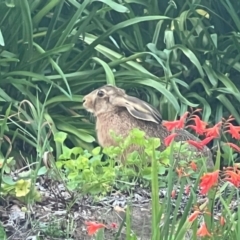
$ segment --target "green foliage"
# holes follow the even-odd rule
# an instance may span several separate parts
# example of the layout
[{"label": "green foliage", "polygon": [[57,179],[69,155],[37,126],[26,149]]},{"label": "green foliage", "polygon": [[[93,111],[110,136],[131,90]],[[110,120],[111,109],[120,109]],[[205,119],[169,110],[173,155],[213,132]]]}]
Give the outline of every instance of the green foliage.
[{"label": "green foliage", "polygon": [[[0,159],[0,169],[2,173],[2,176],[0,190],[1,195],[4,196],[10,195],[15,196],[23,201],[27,201],[31,188],[32,183],[31,178],[32,175],[34,175],[34,170],[24,171],[18,174],[18,178],[16,179],[17,178],[11,174],[16,170],[15,168],[15,164],[16,164],[15,160],[11,157],[12,158],[7,159],[4,165],[3,164],[3,159]],[[32,196],[34,201],[40,201],[41,197],[38,191],[34,188],[33,190],[33,194]],[[40,174],[44,167],[39,169]]]},{"label": "green foliage", "polygon": [[7,238],[6,233],[1,223],[0,224],[0,235],[1,239],[6,240]]},{"label": "green foliage", "polygon": [[[10,195],[18,198],[22,201],[30,204],[41,200],[41,197],[35,186],[36,181],[39,175],[44,175],[47,171],[46,167],[42,165],[42,156],[51,151],[49,139],[50,135],[49,132],[49,128],[44,119],[45,101],[41,106],[38,100],[38,96],[36,96],[36,103],[34,104],[27,100],[20,101],[20,109],[17,116],[29,127],[26,129],[20,124],[9,117],[12,108],[11,104],[6,110],[5,116],[1,122],[1,138],[6,140],[7,146],[7,151],[5,157],[1,153],[0,162],[1,175],[0,182],[0,192],[2,196]],[[35,148],[35,158],[34,160],[24,154],[23,160],[27,166],[20,168],[21,164],[17,161],[14,156],[9,157],[13,152],[13,147],[15,143],[15,139],[19,131],[23,141],[31,143]],[[8,119],[19,128],[15,131],[12,140],[5,132],[9,132],[8,123]],[[0,146],[2,152],[4,152],[4,148],[5,146],[3,142]],[[16,173],[17,170],[17,177],[12,173]],[[15,157],[19,158],[19,154]],[[49,96],[47,92],[46,97]]]},{"label": "green foliage", "polygon": [[[102,149],[107,156],[106,161],[101,161],[103,156],[100,147],[96,147],[90,152],[79,147],[70,148],[66,147],[64,143],[67,138],[66,132],[58,132],[54,137],[55,141],[61,144],[62,153],[56,163],[57,171],[52,171],[50,176],[59,178],[59,174],[68,188],[71,192],[85,194],[90,193],[96,196],[96,194],[105,194],[111,190],[113,186],[119,189],[123,186],[118,182],[124,182],[126,190],[131,191],[129,183],[136,183],[147,182],[151,184],[152,208],[152,240],[165,239],[178,240],[183,239],[188,234],[192,232],[193,236],[196,236],[197,226],[195,222],[189,220],[189,215],[192,209],[197,203],[197,196],[196,194],[200,178],[206,169],[203,163],[204,159],[195,159],[199,172],[194,172],[189,166],[192,152],[188,151],[188,158],[179,162],[174,160],[176,151],[181,155],[182,151],[186,155],[187,149],[185,145],[180,146],[179,143],[172,142],[170,146],[162,153],[157,150],[160,144],[159,139],[151,138],[146,138],[144,132],[134,128],[126,139],[116,136],[119,146]],[[198,208],[201,213],[200,219],[205,221],[210,232],[219,234],[213,239],[218,239],[218,236],[227,236],[227,239],[237,239],[238,230],[232,227],[239,223],[239,211],[233,214],[231,209],[228,207],[230,203],[236,196],[236,189],[232,188],[229,194],[228,184],[226,183],[219,188],[213,188],[208,194],[208,201],[203,202]],[[33,170],[19,174],[19,180],[15,181],[9,182],[11,189],[7,189],[6,180],[14,167],[12,157],[6,161],[2,169],[4,173],[3,183],[1,187],[1,196],[5,193],[11,194],[15,192],[15,196],[21,199],[34,196],[34,191],[30,192],[31,184],[34,180],[29,176],[33,175],[36,181],[35,171]],[[54,221],[49,225],[39,222],[37,224],[43,233],[56,237],[65,236],[68,234],[63,231],[56,232],[62,222]],[[223,228],[213,214],[214,201],[218,199],[224,207],[222,211],[222,216],[230,222]],[[131,229],[131,217],[129,209],[127,208],[127,215],[119,229],[119,235],[126,220],[127,239],[137,239],[137,235]],[[122,154],[132,145],[141,146],[144,150],[143,154],[134,152],[129,154],[126,158],[124,162],[119,161],[117,154]],[[193,180],[195,183],[191,188],[189,193],[190,195],[184,210],[180,210],[182,198],[186,185],[191,184]],[[167,193],[159,204],[159,185],[167,187]],[[175,190],[176,183],[180,189],[176,200],[173,207],[170,197]],[[103,231],[100,230],[97,234],[97,239],[104,239]],[[181,167],[184,171],[181,176],[176,170]],[[70,221],[68,229],[74,229],[74,223]],[[36,201],[39,196],[37,191],[35,196],[32,200]],[[149,171],[149,177],[144,176],[145,170]],[[178,215],[179,211],[184,211],[180,219]],[[218,157],[221,153],[218,149]],[[166,172],[162,172],[162,166]],[[219,158],[216,165],[219,165]],[[39,172],[43,172],[40,167]]]},{"label": "green foliage", "polygon": [[[115,183],[116,179],[123,181],[128,181],[133,178],[139,174],[133,169],[139,162],[134,162],[128,165],[128,162],[125,164],[130,167],[120,166],[115,166],[115,160],[118,155],[126,149],[128,143],[129,145],[129,139],[127,139],[123,142],[121,147],[111,147],[107,148],[103,151],[108,157],[105,161],[101,161],[103,156],[100,151],[101,151],[100,147],[96,147],[90,152],[79,147],[75,147],[70,149],[64,145],[64,140],[66,139],[66,135],[63,133],[58,133],[54,140],[61,141],[62,145],[62,149],[63,153],[59,157],[58,161],[56,163],[57,168],[64,173],[64,178],[66,182],[69,189],[73,191],[77,189],[81,191],[79,192],[96,194],[100,193],[105,194],[110,191],[112,187]],[[143,139],[144,133],[141,138],[142,139],[138,138],[139,142],[143,142],[145,140]],[[134,132],[130,135],[138,137]],[[132,160],[133,153],[131,154],[129,159]],[[122,140],[122,138],[118,138],[119,142]]]},{"label": "green foliage", "polygon": [[[205,121],[215,122],[220,120],[222,116],[233,114],[240,124],[240,116],[238,108],[239,100],[239,86],[238,81],[240,68],[238,63],[239,57],[239,1],[208,1],[194,2],[182,0],[177,2],[171,1],[127,1],[121,4],[114,1],[85,1],[81,3],[75,0],[38,1],[30,0],[16,1],[0,1],[0,79],[0,111],[3,115],[10,104],[12,104],[10,115],[13,120],[29,131],[33,131],[25,118],[19,119],[19,113],[25,108],[20,103],[24,100],[30,101],[36,108],[36,95],[39,95],[38,104],[42,105],[48,93],[44,118],[51,124],[51,130],[55,133],[62,131],[66,132],[70,145],[79,146],[90,150],[94,147],[93,143],[95,138],[92,123],[88,122],[82,107],[82,96],[100,85],[107,83],[115,84],[126,89],[129,93],[144,99],[160,109],[165,119],[174,119],[177,114],[182,114],[188,106],[203,108],[203,117]],[[17,126],[10,122],[7,129],[9,138],[15,137],[21,144],[24,140],[35,149],[34,142],[28,141],[20,131],[16,132]],[[57,151],[58,158],[61,153]],[[51,85],[51,91],[47,93]]]},{"label": "green foliage", "polygon": [[63,152],[60,156],[56,164],[58,169],[63,169],[66,176],[67,185],[70,190],[80,190],[84,193],[89,193],[89,192],[93,194],[104,193],[108,192],[115,179],[115,171],[113,167],[113,163],[110,163],[110,166],[106,166],[109,162],[101,162],[101,155],[95,154],[93,153],[98,149],[93,149],[92,154],[85,150],[83,151],[80,147],[76,147],[71,149],[64,147]]},{"label": "green foliage", "polygon": [[[70,240],[71,238],[70,237],[72,233],[75,229],[76,227],[72,216],[68,216],[68,218],[63,218],[59,219],[59,218],[53,215],[50,216],[50,221],[47,223],[43,221],[34,221],[34,226],[41,231],[44,235],[45,236],[50,236],[55,238],[58,239],[66,238]],[[63,226],[67,227],[66,228],[66,230],[63,230]],[[39,240],[41,239],[43,238],[39,238]]]},{"label": "green foliage", "polygon": [[[155,138],[146,138],[144,132],[137,129],[133,129],[126,138],[112,134],[117,142],[116,146],[104,147],[103,152],[106,156],[104,160],[100,147],[96,147],[90,152],[79,147],[69,148],[65,146],[64,142],[67,136],[63,133],[59,132],[54,139],[62,143],[62,153],[57,160],[56,166],[67,186],[70,191],[75,191],[79,190],[82,193],[90,193],[94,195],[101,193],[103,195],[111,191],[113,186],[120,190],[126,190],[130,191],[132,186],[139,183],[146,187],[150,185],[154,174],[158,175],[156,186],[159,184],[162,188],[170,185],[165,176],[171,167],[174,168],[184,169],[185,176],[191,175],[192,180],[200,175],[194,173],[190,165],[192,153],[186,148],[187,144],[174,143],[171,149],[170,147],[163,151],[156,150],[160,145],[159,139]],[[185,154],[186,159],[175,163],[169,161],[172,152],[175,152],[174,158],[179,154]],[[136,151],[126,154],[127,149],[132,146],[140,147],[144,150],[139,152]],[[173,169],[171,174],[172,184],[178,182],[178,176]],[[205,159],[200,158],[195,160],[196,166],[202,166]],[[124,158],[120,158],[123,154]]]},{"label": "green foliage", "polygon": [[[48,153],[56,155],[58,170],[69,188],[73,191],[80,189],[93,194],[110,191],[113,185],[120,189],[129,189],[132,183],[140,182],[144,186],[152,185],[153,232],[152,239],[181,239],[192,226],[195,237],[198,226],[189,224],[187,217],[191,207],[196,201],[195,191],[201,173],[194,173],[189,167],[189,153],[185,145],[181,145],[181,153],[186,154],[186,160],[173,164],[173,153],[179,149],[179,144],[175,143],[162,152],[155,150],[160,143],[158,139],[145,139],[143,133],[135,129],[125,140],[118,138],[119,146],[106,148],[102,151],[108,156],[102,161],[101,149],[95,145],[94,125],[83,109],[82,104],[83,95],[104,84],[110,83],[126,89],[129,94],[142,98],[160,110],[164,119],[172,119],[186,111],[187,107],[199,107],[203,109],[203,120],[212,124],[231,114],[240,125],[239,101],[240,43],[239,39],[240,19],[240,1],[221,0],[181,1],[155,0],[151,1],[135,0],[118,1],[106,0],[97,1],[57,0],[48,1],[44,0],[0,0],[0,8],[0,166],[1,170],[0,191],[2,195],[10,194],[30,203],[41,199],[35,188],[36,177],[47,173],[47,168],[41,165],[49,162]],[[175,182],[179,182],[182,194],[184,185],[191,180],[186,177],[180,181],[175,171],[177,167],[185,169],[185,174],[197,179],[181,221],[177,220],[177,212],[181,199],[180,193],[176,203],[176,209],[170,222],[171,207],[169,197],[159,207],[158,200],[158,186],[167,186],[170,197]],[[229,223],[224,227],[220,227],[219,238],[238,239],[240,224],[240,209],[233,215],[228,207],[235,191],[223,198],[224,186],[220,191],[212,194],[209,206],[211,212],[213,198],[219,198],[224,207],[223,214]],[[134,151],[126,158],[124,163],[119,161],[115,164],[116,157],[132,144],[143,146],[145,150],[140,154]],[[228,165],[236,156],[228,146],[223,146],[222,152],[218,151],[217,167],[221,156]],[[27,156],[24,163],[20,163],[13,154],[22,150]],[[26,165],[30,168],[22,172],[14,180],[10,173]],[[219,225],[210,218],[205,220],[212,231],[219,230]],[[126,219],[128,239],[134,239],[130,225],[130,215]],[[6,239],[6,234],[0,225],[0,239]],[[200,168],[202,159],[196,159],[196,163]],[[161,228],[157,227],[161,219]],[[167,172],[167,178],[163,175]]]},{"label": "green foliage", "polygon": [[[237,227],[233,230],[232,226],[238,224],[240,220],[238,213],[233,213],[234,211],[229,209],[230,204],[238,195],[237,189],[229,188],[228,183],[222,184],[210,190],[207,195],[208,199],[199,204],[197,192],[201,176],[206,172],[206,168],[202,161],[203,159],[196,160],[198,172],[194,172],[191,168],[188,169],[192,153],[188,151],[188,158],[179,162],[175,162],[175,155],[176,149],[179,153],[186,152],[185,144],[181,149],[178,143],[173,143],[164,151],[160,153],[157,149],[160,143],[157,139],[152,138],[146,139],[144,132],[134,128],[126,139],[115,136],[119,146],[106,148],[103,151],[112,159],[118,160],[117,154],[123,154],[126,149],[133,144],[144,148],[144,153],[137,155],[142,160],[132,162],[132,158],[136,153],[130,153],[126,158],[124,163],[120,162],[114,167],[116,174],[116,182],[122,178],[124,174],[129,172],[125,170],[136,169],[135,174],[139,180],[145,178],[141,173],[141,169],[145,167],[148,168],[148,164],[141,164],[151,161],[150,174],[149,180],[151,184],[152,208],[152,235],[151,239],[155,240],[162,239],[168,239],[175,240],[188,239],[187,235],[194,236],[196,240],[198,227],[197,220],[190,220],[189,215],[193,212],[199,211],[199,222],[205,221],[207,227],[209,232],[214,235],[214,239],[230,239],[237,239]],[[136,234],[131,229],[131,215],[128,207],[126,213],[126,217],[123,221],[126,225],[126,239],[137,239]],[[159,184],[166,181],[167,193],[159,204]],[[180,209],[183,195],[186,190],[186,186],[190,186],[189,195],[185,209]],[[162,165],[166,166],[160,161],[164,158],[168,158],[168,162],[166,169],[168,175],[164,177],[158,172]],[[220,215],[216,216],[215,201],[221,202],[223,208]],[[172,192],[176,191],[176,184],[178,184],[179,190],[174,206],[172,205],[171,198],[175,198]],[[220,150],[218,150],[215,170],[218,170],[220,159]],[[132,181],[134,174],[125,179],[125,184]],[[100,239],[104,239],[102,231],[96,234]],[[180,176],[176,170],[179,168],[185,169]],[[224,217],[225,225],[220,221],[220,217]],[[99,148],[93,151],[99,154]],[[179,217],[179,211],[182,211],[181,217]],[[225,222],[229,220],[231,224]]]}]

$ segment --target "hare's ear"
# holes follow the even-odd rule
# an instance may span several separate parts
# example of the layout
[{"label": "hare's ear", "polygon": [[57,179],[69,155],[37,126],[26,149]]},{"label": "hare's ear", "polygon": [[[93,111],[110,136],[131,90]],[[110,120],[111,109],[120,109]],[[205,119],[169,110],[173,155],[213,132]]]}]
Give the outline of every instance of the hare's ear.
[{"label": "hare's ear", "polygon": [[125,107],[132,116],[138,119],[145,120],[143,121],[148,121],[160,124],[162,121],[162,117],[160,113],[153,107],[147,103],[137,98],[131,96],[125,95],[126,96],[118,97],[114,97],[109,99],[111,104],[117,106],[121,107]]}]

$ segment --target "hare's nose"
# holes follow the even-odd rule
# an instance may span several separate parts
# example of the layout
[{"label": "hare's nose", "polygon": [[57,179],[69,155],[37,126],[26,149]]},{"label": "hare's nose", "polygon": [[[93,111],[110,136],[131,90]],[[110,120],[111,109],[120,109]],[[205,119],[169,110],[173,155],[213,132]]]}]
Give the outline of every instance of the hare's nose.
[{"label": "hare's nose", "polygon": [[83,105],[86,101],[86,97],[83,97],[82,101],[83,103]]}]

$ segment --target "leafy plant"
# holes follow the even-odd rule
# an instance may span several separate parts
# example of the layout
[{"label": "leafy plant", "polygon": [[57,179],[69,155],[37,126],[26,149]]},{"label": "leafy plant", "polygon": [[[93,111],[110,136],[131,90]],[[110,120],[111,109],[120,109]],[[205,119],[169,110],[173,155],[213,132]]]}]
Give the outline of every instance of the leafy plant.
[{"label": "leafy plant", "polygon": [[[168,155],[169,163],[167,170],[167,193],[159,204],[159,175],[158,168],[161,163],[161,157],[156,149],[159,145],[158,139],[145,139],[144,133],[138,130],[134,129],[124,141],[119,137],[115,137],[119,144],[117,149],[120,154],[128,147],[137,143],[143,148],[151,160],[151,176],[152,210],[152,231],[151,239],[169,239],[173,240],[188,239],[197,239],[197,237],[209,237],[213,239],[237,239],[238,228],[232,226],[237,226],[240,220],[239,215],[239,208],[233,204],[239,199],[238,188],[240,184],[240,172],[239,164],[235,164],[221,170],[219,169],[221,152],[218,147],[215,168],[208,173],[204,164],[191,165],[192,170],[186,174],[186,165],[182,167],[182,171],[179,171],[179,166],[174,156],[175,146],[174,140],[166,150],[171,154]],[[195,118],[195,124],[190,126],[197,132],[211,134],[213,138],[218,138],[220,133],[220,129],[217,132],[216,128],[220,128],[220,124],[216,124],[215,128],[206,128],[206,124],[200,124],[201,119]],[[234,138],[240,139],[240,130],[239,126],[233,126],[230,122],[235,120],[231,117],[222,123],[223,135],[229,133]],[[125,222],[127,229],[127,239],[135,239],[135,233],[131,233],[131,217],[127,209]],[[105,152],[109,153],[112,157],[116,156],[116,152],[113,147],[105,149]],[[228,143],[227,144],[236,151],[240,152],[240,148],[237,145]],[[181,202],[185,197],[188,196],[183,210],[181,208]],[[171,126],[178,126],[182,120],[172,122]],[[195,146],[201,146],[203,141],[197,141]],[[129,167],[127,164],[128,158],[122,167]],[[187,144],[194,144],[190,140]],[[201,194],[204,198],[200,202]],[[187,158],[185,163],[189,164]],[[100,223],[99,226],[104,227]],[[95,228],[95,232],[99,229]]]},{"label": "leafy plant", "polygon": [[[79,147],[75,147],[71,149],[65,146],[64,142],[67,136],[61,132],[55,135],[55,141],[62,143],[62,153],[56,163],[57,169],[63,174],[62,178],[66,183],[70,191],[80,190],[81,193],[103,194],[103,195],[111,191],[113,186],[118,189],[123,190],[129,190],[135,184],[143,184],[146,188],[151,183],[153,171],[151,164],[152,155],[154,152],[154,158],[157,162],[154,166],[154,172],[156,169],[158,177],[157,180],[162,188],[168,184],[164,176],[168,169],[170,164],[169,159],[171,152],[169,148],[162,152],[156,149],[160,146],[160,140],[156,138],[146,138],[144,132],[134,128],[125,139],[122,137],[113,135],[117,142],[117,146],[105,147],[102,152],[106,155],[106,159],[103,161],[103,154],[100,153],[100,147],[95,148],[90,152]],[[174,146],[173,151],[178,154],[185,154],[186,158],[187,159],[172,165],[179,167],[179,169],[185,169],[184,174],[190,175],[194,178],[194,172],[189,165],[191,157],[191,152],[187,148],[187,143],[181,147],[181,143],[176,143]],[[145,150],[141,153],[135,151],[127,155],[124,161],[118,158],[132,145],[141,146]],[[197,165],[202,165],[202,159],[200,158],[195,160],[197,169]],[[172,176],[173,182],[177,182],[176,175]]]},{"label": "leafy plant", "polygon": [[7,238],[6,233],[1,223],[0,225],[0,235],[1,239],[6,240]]},{"label": "leafy plant", "polygon": [[[0,161],[1,176],[0,181],[0,193],[4,196],[9,195],[14,196],[27,203],[31,205],[36,201],[40,201],[41,197],[35,186],[35,184],[39,175],[44,175],[47,171],[46,167],[42,165],[42,158],[47,152],[51,152],[51,148],[49,142],[49,137],[50,137],[48,125],[44,122],[44,118],[43,118],[45,102],[40,106],[38,103],[38,97],[36,97],[36,107],[31,103],[29,101],[25,100],[20,103],[20,106],[24,106],[24,108],[20,108],[18,114],[20,122],[24,122],[25,124],[29,126],[29,132],[25,129],[9,115],[11,110],[11,105],[9,106],[3,119],[2,120],[2,138],[7,140],[6,141],[9,145],[8,150],[5,156],[2,154]],[[14,157],[7,157],[12,154],[12,149],[16,135],[18,131],[24,134],[24,139],[29,139],[27,140],[36,146],[35,162],[26,157],[24,160],[27,166],[17,169],[16,163],[17,162]],[[8,136],[6,136],[4,130],[9,129],[8,126],[9,121],[19,128],[14,134],[14,137],[11,141]],[[1,145],[1,150],[4,149],[4,144]],[[17,173],[17,176],[13,175]]]},{"label": "leafy plant", "polygon": [[[47,156],[49,152],[56,156],[58,169],[64,173],[63,177],[72,191],[80,186],[87,192],[110,191],[113,184],[121,189],[128,189],[127,181],[140,182],[145,186],[151,184],[154,214],[152,219],[153,229],[153,238],[174,239],[181,239],[191,227],[195,238],[197,231],[196,221],[189,222],[187,217],[192,204],[196,202],[195,192],[201,172],[197,173],[191,168],[189,154],[185,145],[181,144],[181,152],[188,155],[186,162],[179,162],[177,166],[173,164],[173,152],[180,147],[176,142],[163,152],[153,151],[154,147],[158,146],[158,140],[142,139],[142,133],[134,131],[120,147],[112,147],[103,150],[108,158],[102,163],[102,154],[95,141],[94,120],[82,109],[82,97],[93,89],[106,83],[115,84],[125,89],[130,94],[146,100],[160,110],[164,119],[172,120],[181,115],[190,107],[201,107],[203,111],[202,119],[214,127],[224,117],[233,115],[231,135],[235,131],[235,142],[229,142],[230,136],[225,134],[223,138],[214,140],[214,147],[218,149],[216,169],[220,166],[220,155],[225,165],[232,165],[240,151],[238,146],[239,132],[236,123],[240,124],[239,101],[239,51],[240,1],[212,0],[193,1],[185,0],[174,1],[160,0],[146,1],[127,0],[122,2],[110,0],[98,1],[56,0],[52,1],[36,0],[1,0],[0,5],[0,138],[0,166],[1,170],[0,187],[1,194],[6,193],[20,196],[30,204],[40,197],[35,190],[35,183],[39,174],[45,174],[47,170],[42,165],[49,160]],[[229,224],[222,225],[214,221],[201,207],[199,216],[204,218],[205,226],[216,239],[225,236],[229,239],[238,237],[239,224],[239,210],[233,215],[228,206],[233,197],[238,196],[234,189],[230,193],[222,185],[219,191],[213,189],[208,199],[218,199],[224,207],[223,214]],[[176,173],[176,169],[184,169],[186,174],[197,180],[191,192],[190,200],[180,221],[177,218],[177,210],[174,210],[173,217],[170,222],[171,205],[169,198],[173,190],[174,183],[179,183],[180,190],[175,209],[179,207],[184,186],[189,180],[186,175],[182,181]],[[127,158],[125,164],[119,162],[116,166],[114,158],[132,143],[147,147],[142,155],[134,152]],[[158,204],[158,186],[168,186],[168,197],[162,206]],[[15,168],[23,170],[30,168],[14,179],[10,174]],[[194,159],[194,166],[201,167],[202,159]],[[157,227],[164,212],[165,216],[159,231]],[[212,213],[213,200],[207,204],[208,210]],[[237,174],[239,170],[235,167],[231,171]],[[130,225],[128,225],[128,236],[130,237]],[[162,176],[167,171],[168,178]],[[22,161],[16,161],[23,155]],[[131,221],[128,215],[127,224]],[[226,191],[226,197],[221,196]],[[230,224],[237,227],[233,229]]]},{"label": "leafy plant", "polygon": [[[174,119],[177,115],[181,115],[189,106],[194,107],[200,106],[203,110],[203,120],[214,123],[230,113],[240,122],[240,117],[237,105],[239,101],[238,79],[239,73],[238,61],[239,57],[238,25],[239,19],[239,0],[233,3],[222,1],[199,1],[195,2],[187,1],[153,1],[149,2],[141,1],[127,1],[121,4],[111,0],[98,2],[89,0],[82,3],[75,0],[62,0],[50,2],[43,1],[24,0],[22,4],[18,1],[1,1],[0,6],[2,19],[0,23],[0,53],[1,81],[0,85],[1,97],[0,109],[3,115],[7,107],[12,104],[10,115],[17,121],[20,104],[21,100],[27,100],[35,105],[37,92],[40,106],[45,99],[50,84],[52,88],[46,103],[44,117],[51,125],[51,130],[55,133],[62,131],[67,133],[69,147],[79,146],[90,151],[95,147],[95,136],[92,121],[87,121],[87,116],[82,107],[82,96],[98,86],[107,83],[115,84],[124,88],[131,94],[142,98],[161,110],[164,119]],[[19,131],[14,131],[19,128],[14,124],[9,124],[8,136],[16,138],[18,145],[22,146],[24,142],[32,146],[33,151],[36,146]],[[21,126],[30,131],[30,126],[21,120]],[[58,158],[61,153],[58,146],[54,146]]]},{"label": "leafy plant", "polygon": [[101,162],[101,155],[96,155],[89,153],[85,150],[84,152],[80,147],[76,147],[72,149],[64,148],[63,153],[59,158],[56,164],[58,169],[63,169],[64,174],[67,178],[64,178],[67,183],[69,190],[81,190],[84,194],[89,192],[93,194],[101,193],[103,194],[107,192],[111,189],[111,185],[115,178],[115,172],[112,164],[108,165],[108,162]]}]

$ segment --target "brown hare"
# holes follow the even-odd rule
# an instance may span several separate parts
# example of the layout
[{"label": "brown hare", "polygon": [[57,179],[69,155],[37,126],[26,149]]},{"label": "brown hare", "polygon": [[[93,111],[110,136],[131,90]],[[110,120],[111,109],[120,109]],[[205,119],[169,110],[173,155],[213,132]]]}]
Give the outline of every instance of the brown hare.
[{"label": "brown hare", "polygon": [[[112,146],[117,145],[110,134],[110,130],[112,130],[118,135],[126,137],[133,128],[137,128],[145,132],[147,137],[158,137],[161,141],[161,150],[165,149],[164,143],[164,139],[171,134],[162,124],[162,118],[157,109],[145,102],[135,97],[127,95],[124,90],[111,85],[105,85],[91,92],[83,98],[83,105],[86,110],[94,114],[96,118],[96,130],[99,144],[103,147]],[[201,151],[192,146],[188,147],[198,155],[207,157],[207,167],[213,167],[212,155],[210,150],[205,146]],[[200,140],[184,129],[178,129],[174,131],[177,133],[174,141]]]}]

